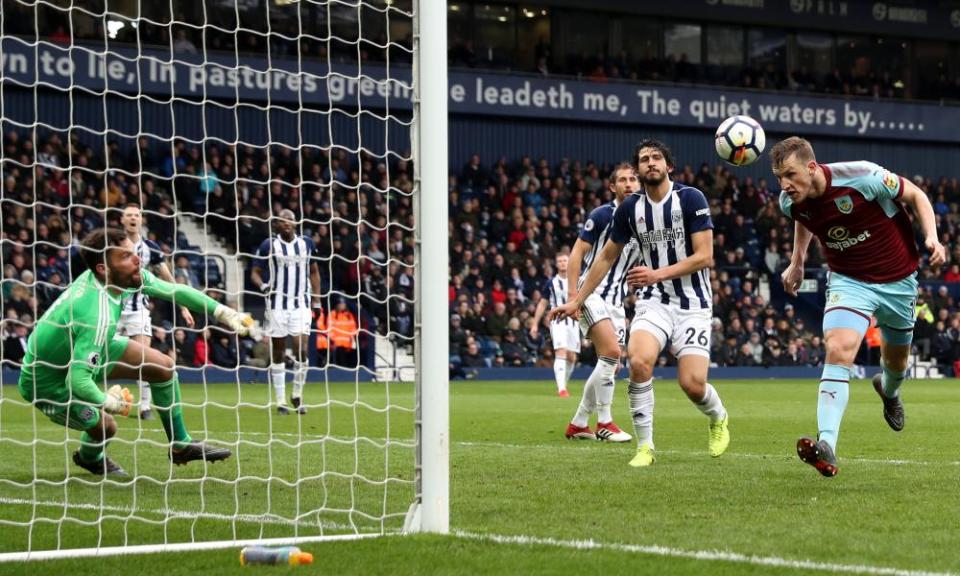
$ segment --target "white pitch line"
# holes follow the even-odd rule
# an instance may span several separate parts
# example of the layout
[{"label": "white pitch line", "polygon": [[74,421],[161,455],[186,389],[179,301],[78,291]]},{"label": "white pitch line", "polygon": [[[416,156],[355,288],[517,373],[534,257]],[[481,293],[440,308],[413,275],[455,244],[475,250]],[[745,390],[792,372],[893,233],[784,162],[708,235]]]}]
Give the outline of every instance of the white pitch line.
[{"label": "white pitch line", "polygon": [[622,552],[707,561],[719,561],[770,567],[821,571],[835,573],[864,574],[876,576],[959,576],[955,573],[947,572],[936,572],[859,564],[846,564],[808,560],[783,558],[775,556],[758,556],[718,550],[690,550],[653,545],[610,543],[598,542],[594,540],[563,540],[552,538],[482,534],[454,530],[453,534],[463,539],[504,544],[549,546],[579,550],[609,550]]},{"label": "white pitch line", "polygon": [[[579,441],[555,444],[516,444],[492,442],[456,442],[452,444],[467,447],[487,447],[509,449],[542,450],[546,449],[567,450],[584,450],[583,445],[590,442]],[[876,459],[853,457],[843,457],[840,462],[855,462],[872,464],[895,465],[940,466],[960,466],[960,461],[932,461],[893,459]],[[777,459],[792,460],[794,457],[792,453],[774,454],[760,454],[727,452],[722,456],[757,459]],[[656,454],[695,455],[702,455],[706,452],[671,450],[658,450]]]},{"label": "white pitch line", "polygon": [[[599,542],[594,540],[563,540],[552,538],[525,536],[511,536],[492,534],[481,534],[463,531],[452,531],[453,536],[476,541],[532,546],[537,545],[582,550],[605,550],[707,561],[718,561],[783,568],[814,570],[836,573],[866,574],[877,576],[959,576],[955,573],[911,570],[890,567],[850,564],[830,563],[765,556],[747,555],[734,552],[715,550],[688,550],[663,546]],[[243,514],[233,516],[213,513],[184,511],[167,509],[137,509],[121,506],[18,499],[0,497],[0,504],[22,505],[134,513],[138,512],[161,515],[173,518],[197,518],[270,524],[317,526],[313,523]],[[327,527],[350,530],[351,527],[324,522]]]}]

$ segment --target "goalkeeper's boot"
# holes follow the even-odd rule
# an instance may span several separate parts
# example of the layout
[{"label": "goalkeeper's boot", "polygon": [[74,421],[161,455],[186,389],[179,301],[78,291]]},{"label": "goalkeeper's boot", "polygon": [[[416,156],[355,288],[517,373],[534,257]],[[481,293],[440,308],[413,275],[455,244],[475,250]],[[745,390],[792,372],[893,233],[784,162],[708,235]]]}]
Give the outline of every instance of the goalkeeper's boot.
[{"label": "goalkeeper's boot", "polygon": [[83,461],[78,450],[73,453],[73,462],[80,467],[88,471],[96,476],[100,476],[129,477],[129,474],[124,471],[121,467],[105,455],[100,461],[94,462]]},{"label": "goalkeeper's boot", "polygon": [[298,397],[291,397],[291,402],[293,406],[296,410],[297,414],[302,415],[307,414],[307,409],[302,403],[302,399]]},{"label": "goalkeeper's boot", "polygon": [[141,420],[150,420],[154,419],[153,411],[149,408],[140,411],[139,415]]},{"label": "goalkeeper's boot", "polygon": [[838,474],[837,461],[832,447],[824,440],[818,441],[808,437],[801,437],[797,443],[797,449],[798,455],[802,461],[812,466],[825,477],[832,477]]},{"label": "goalkeeper's boot", "polygon": [[730,436],[728,428],[728,418],[726,415],[724,418],[716,421],[712,420],[709,425],[708,450],[711,457],[720,457],[726,450],[730,441]]},{"label": "goalkeeper's boot", "polygon": [[881,398],[883,403],[883,415],[890,428],[896,431],[901,431],[905,423],[905,417],[903,404],[899,396],[893,398],[889,398],[883,393],[881,373],[874,376],[872,381],[874,389]]},{"label": "goalkeeper's boot", "polygon": [[231,450],[213,446],[204,442],[200,442],[195,441],[187,444],[182,449],[172,448],[169,454],[170,459],[174,464],[179,465],[187,464],[192,461],[203,460],[210,462],[220,461],[229,458],[232,454]]},{"label": "goalkeeper's boot", "polygon": [[583,427],[577,426],[573,423],[569,423],[565,432],[565,438],[573,440],[579,439],[586,440],[595,440],[598,439],[588,426]]},{"label": "goalkeeper's boot", "polygon": [[635,455],[629,463],[630,467],[646,467],[652,465],[655,461],[654,450],[651,444],[645,443],[639,446]]},{"label": "goalkeeper's boot", "polygon": [[632,440],[632,436],[618,427],[613,421],[606,423],[602,423],[598,422],[596,430],[596,437],[598,440],[619,443],[628,442]]}]

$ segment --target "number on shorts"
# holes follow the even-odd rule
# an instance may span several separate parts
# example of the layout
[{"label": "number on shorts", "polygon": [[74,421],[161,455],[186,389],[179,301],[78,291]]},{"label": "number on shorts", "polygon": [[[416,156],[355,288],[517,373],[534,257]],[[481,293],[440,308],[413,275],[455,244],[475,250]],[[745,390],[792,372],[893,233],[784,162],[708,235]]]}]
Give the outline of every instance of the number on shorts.
[{"label": "number on shorts", "polygon": [[684,345],[693,345],[696,336],[696,343],[701,346],[706,346],[709,342],[705,331],[701,330],[698,334],[695,329],[691,327],[685,331],[687,338]]}]

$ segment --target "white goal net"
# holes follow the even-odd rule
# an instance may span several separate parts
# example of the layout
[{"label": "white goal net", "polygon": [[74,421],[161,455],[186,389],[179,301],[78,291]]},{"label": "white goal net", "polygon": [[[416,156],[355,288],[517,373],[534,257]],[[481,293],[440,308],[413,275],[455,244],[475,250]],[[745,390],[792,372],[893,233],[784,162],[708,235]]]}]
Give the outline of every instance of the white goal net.
[{"label": "white goal net", "polygon": [[[420,350],[446,351],[446,310],[438,301],[433,311],[418,304],[446,297],[445,5],[413,0],[187,0],[141,1],[0,0],[0,238],[2,367],[0,393],[0,561],[368,536],[415,530],[447,531],[447,381],[445,352],[431,359]],[[105,446],[105,454],[130,475],[95,474],[74,462],[84,448],[76,417],[81,402],[69,385],[68,367],[44,360],[51,343],[30,341],[43,314],[85,269],[76,246],[93,231],[109,228],[138,231],[147,246],[141,266],[253,316],[267,332],[261,341],[238,337],[205,312],[182,313],[181,302],[147,299],[141,321],[120,327],[174,360],[180,390],[169,413],[140,399],[137,381],[97,381],[102,391],[116,383],[129,387],[137,403]],[[171,414],[179,407],[191,439],[233,452],[227,460],[173,465],[170,439],[157,413]],[[32,354],[49,375],[63,374],[62,395],[25,393],[21,376]],[[281,336],[300,331],[310,317],[301,357],[294,339]],[[436,37],[423,36],[424,18],[433,18]],[[427,64],[419,59],[429,49],[441,56]],[[140,229],[127,218],[138,210],[143,215]],[[420,166],[425,156],[438,166]]]}]

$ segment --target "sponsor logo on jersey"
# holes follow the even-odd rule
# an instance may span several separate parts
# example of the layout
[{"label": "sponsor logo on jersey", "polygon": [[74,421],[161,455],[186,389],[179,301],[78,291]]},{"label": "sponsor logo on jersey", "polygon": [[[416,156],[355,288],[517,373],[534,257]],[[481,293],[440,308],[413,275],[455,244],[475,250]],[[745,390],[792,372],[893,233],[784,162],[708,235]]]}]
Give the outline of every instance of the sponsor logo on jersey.
[{"label": "sponsor logo on jersey", "polygon": [[896,175],[889,172],[885,172],[882,181],[885,187],[892,191],[896,190],[898,186],[898,179]]},{"label": "sponsor logo on jersey", "polygon": [[845,195],[834,200],[839,211],[844,214],[850,214],[853,209],[853,203],[852,199],[849,195]]},{"label": "sponsor logo on jersey", "polygon": [[640,234],[640,241],[645,245],[663,242],[675,242],[683,238],[683,230],[676,228],[668,228],[664,229],[657,229]]},{"label": "sponsor logo on jersey", "polygon": [[854,237],[850,236],[849,230],[841,226],[837,226],[832,228],[827,232],[827,236],[834,240],[833,242],[829,241],[825,242],[827,247],[839,251],[843,251],[864,242],[871,237],[869,230],[866,230]]},{"label": "sponsor logo on jersey", "polygon": [[834,226],[827,231],[827,236],[833,240],[838,241],[846,240],[849,236],[849,230],[842,226]]}]

